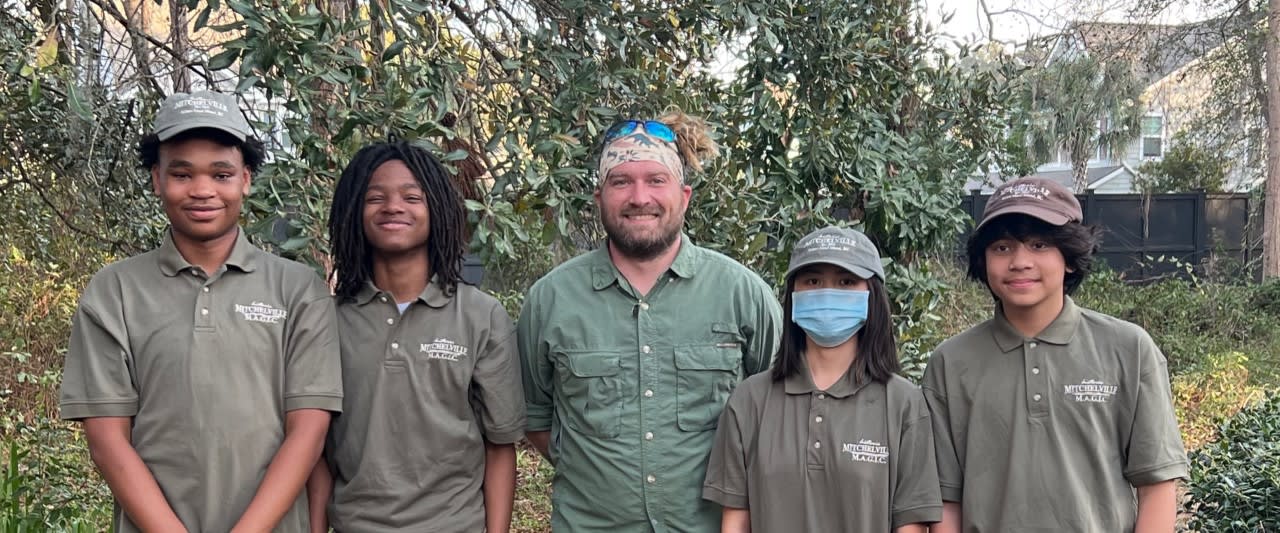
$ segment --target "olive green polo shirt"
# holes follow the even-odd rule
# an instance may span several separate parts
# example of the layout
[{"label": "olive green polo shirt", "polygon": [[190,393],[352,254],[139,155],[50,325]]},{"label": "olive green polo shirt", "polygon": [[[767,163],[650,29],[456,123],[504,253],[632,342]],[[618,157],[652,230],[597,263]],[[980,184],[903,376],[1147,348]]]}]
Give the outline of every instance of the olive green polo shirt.
[{"label": "olive green polo shirt", "polygon": [[611,263],[606,246],[568,261],[534,284],[525,300],[518,327],[530,431],[551,431],[550,453],[556,466],[552,498],[552,529],[557,531],[660,532],[719,531],[721,509],[699,497],[717,419],[737,382],[767,368],[779,340],[780,308],[769,287],[755,274],[726,256],[695,246],[684,236],[673,264],[646,296],[639,295]]},{"label": "olive green polo shirt", "polygon": [[703,497],[727,507],[749,510],[751,531],[770,532],[887,532],[906,524],[939,522],[942,510],[928,407],[918,387],[897,375],[889,381],[858,383],[851,370],[825,390],[816,389],[806,368],[782,381],[774,381],[767,372],[750,377],[735,390],[721,416],[703,490]]},{"label": "olive green polo shirt", "polygon": [[[285,412],[298,409],[321,409],[339,412],[343,402],[334,308],[327,287],[311,268],[267,253],[251,245],[241,232],[227,261],[219,271],[209,274],[185,261],[168,236],[160,248],[107,266],[95,275],[83,293],[75,315],[63,375],[60,410],[63,418],[132,417],[132,444],[153,475],[173,511],[191,532],[228,532],[248,506],[285,435]],[[309,527],[305,491],[274,530],[286,533],[307,533]],[[113,524],[116,532],[138,531],[117,505]]]},{"label": "olive green polo shirt", "polygon": [[1188,466],[1173,409],[1166,360],[1145,331],[1132,323],[1079,307],[1068,297],[1060,314],[1041,334],[1026,339],[1006,319],[998,306],[995,317],[943,342],[935,351],[925,372],[923,387],[932,412],[940,480],[944,500],[962,503],[964,532],[1128,532],[1134,530],[1136,517],[1135,487],[1186,477]]},{"label": "olive green polo shirt", "polygon": [[525,423],[523,395],[512,320],[497,300],[472,286],[459,283],[455,295],[448,296],[433,280],[401,315],[392,296],[369,283],[352,301],[337,305],[345,395],[343,413],[333,420],[326,452],[334,477],[334,493],[329,508],[330,523],[337,533],[398,531],[475,532],[484,530],[483,480],[485,464],[485,442],[512,444],[522,439]]}]

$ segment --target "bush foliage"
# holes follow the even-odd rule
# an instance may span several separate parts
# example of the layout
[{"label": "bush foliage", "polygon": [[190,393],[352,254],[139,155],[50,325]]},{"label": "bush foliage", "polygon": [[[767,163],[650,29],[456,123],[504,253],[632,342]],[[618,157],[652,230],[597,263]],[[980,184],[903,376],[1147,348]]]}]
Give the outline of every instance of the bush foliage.
[{"label": "bush foliage", "polygon": [[1220,439],[1191,454],[1191,474],[1188,497],[1195,512],[1188,525],[1194,531],[1257,533],[1280,530],[1280,394],[1274,394],[1267,402],[1243,410],[1222,424]]}]

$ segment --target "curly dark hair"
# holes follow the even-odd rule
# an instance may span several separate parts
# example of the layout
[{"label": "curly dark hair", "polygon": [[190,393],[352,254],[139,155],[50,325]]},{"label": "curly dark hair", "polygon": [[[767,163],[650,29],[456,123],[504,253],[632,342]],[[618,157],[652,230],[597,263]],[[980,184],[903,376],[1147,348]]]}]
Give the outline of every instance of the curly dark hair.
[{"label": "curly dark hair", "polygon": [[250,170],[255,172],[259,169],[265,158],[265,145],[255,137],[249,137],[243,141],[224,131],[214,128],[196,128],[182,132],[163,142],[153,132],[141,138],[137,148],[141,168],[149,170],[158,163],[160,146],[165,143],[174,143],[196,138],[209,140],[223,146],[237,147],[241,153],[245,164]]},{"label": "curly dark hair", "polygon": [[986,249],[993,243],[1001,239],[1010,238],[1023,242],[1036,238],[1043,239],[1057,248],[1063,255],[1068,271],[1064,278],[1064,292],[1070,296],[1080,286],[1094,267],[1094,255],[1099,249],[1102,231],[1100,227],[1074,222],[1070,222],[1061,226],[1054,226],[1042,220],[1025,214],[1014,213],[997,217],[973,233],[967,243],[966,250],[968,261],[967,274],[969,278],[981,282],[990,289],[986,269]]},{"label": "curly dark hair", "polygon": [[344,170],[337,184],[332,202],[328,226],[333,269],[330,279],[336,283],[335,291],[340,301],[350,302],[372,276],[372,258],[363,225],[363,210],[365,195],[373,173],[382,164],[394,160],[404,162],[424,191],[430,220],[428,254],[431,273],[445,294],[452,295],[461,280],[461,266],[466,247],[466,214],[461,196],[448,171],[427,150],[404,141],[374,143],[359,150]]}]

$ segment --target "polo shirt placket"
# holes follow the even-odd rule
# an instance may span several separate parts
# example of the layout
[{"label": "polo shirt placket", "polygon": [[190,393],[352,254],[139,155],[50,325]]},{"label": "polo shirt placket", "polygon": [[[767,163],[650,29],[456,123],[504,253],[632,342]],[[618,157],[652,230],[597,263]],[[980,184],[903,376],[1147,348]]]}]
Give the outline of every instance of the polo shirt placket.
[{"label": "polo shirt placket", "polygon": [[[183,258],[168,234],[159,248],[105,267],[86,287],[74,319],[61,394],[62,415],[69,420],[118,415],[132,418],[131,443],[149,469],[178,518],[192,531],[228,531],[252,499],[267,468],[284,439],[287,412],[301,408],[341,412],[342,392],[333,307],[326,286],[310,268],[266,253],[251,245],[241,231],[224,266],[210,276]],[[278,525],[279,532],[302,533],[309,527],[305,496],[300,495]],[[137,530],[117,505],[114,520],[115,530],[126,533]]]},{"label": "polo shirt placket", "polygon": [[752,531],[888,531],[905,524],[939,521],[941,508],[927,405],[917,387],[896,375],[887,383],[872,382],[858,383],[851,370],[826,389],[815,388],[806,368],[778,383],[769,374],[750,377],[735,392],[722,415],[704,486],[703,497],[727,507],[748,509]]},{"label": "polo shirt placket", "polygon": [[[1164,358],[1144,331],[1132,324],[1079,307],[1068,297],[1059,316],[1040,333],[1028,339],[1012,326],[998,307],[996,317],[946,341],[935,350],[922,383],[933,414],[940,479],[945,500],[962,503],[966,531],[1050,529],[1063,532],[1132,531],[1136,514],[1133,486],[1186,476],[1186,463],[1173,410]],[[1011,392],[1022,392],[1022,405],[1007,401]]]},{"label": "polo shirt placket", "polygon": [[368,282],[353,300],[338,305],[339,329],[346,395],[343,415],[333,421],[325,454],[334,472],[335,489],[329,510],[334,531],[345,533],[422,530],[445,533],[478,531],[484,528],[483,481],[486,442],[510,445],[522,439],[525,419],[513,323],[498,301],[475,287],[460,283],[452,295],[446,295],[434,278],[402,313],[391,296]]}]

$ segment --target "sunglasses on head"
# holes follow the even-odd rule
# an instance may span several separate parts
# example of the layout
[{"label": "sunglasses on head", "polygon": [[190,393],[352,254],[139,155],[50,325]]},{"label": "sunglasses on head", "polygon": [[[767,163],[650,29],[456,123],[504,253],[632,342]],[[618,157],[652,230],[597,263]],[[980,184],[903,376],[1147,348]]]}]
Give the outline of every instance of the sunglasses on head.
[{"label": "sunglasses on head", "polygon": [[675,132],[668,126],[661,122],[650,120],[626,120],[615,124],[608,129],[605,134],[604,141],[606,144],[620,137],[632,134],[639,128],[643,128],[644,133],[667,142],[675,142],[676,138]]}]

